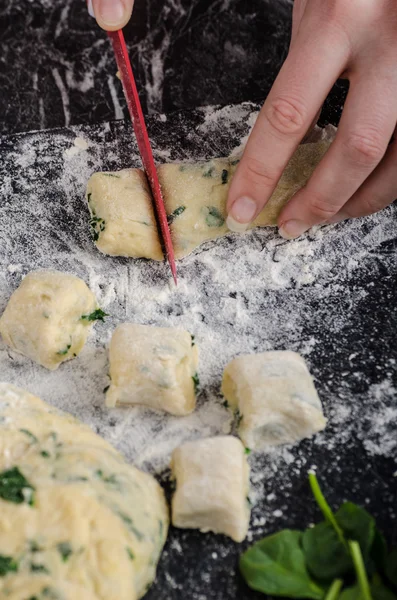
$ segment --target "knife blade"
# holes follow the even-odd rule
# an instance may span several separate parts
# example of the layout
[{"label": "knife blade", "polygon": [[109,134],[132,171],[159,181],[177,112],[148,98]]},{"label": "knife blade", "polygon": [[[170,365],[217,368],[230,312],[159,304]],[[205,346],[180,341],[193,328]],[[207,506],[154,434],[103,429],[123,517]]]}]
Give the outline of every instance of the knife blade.
[{"label": "knife blade", "polygon": [[137,142],[138,147],[151,191],[154,202],[154,206],[159,226],[167,257],[175,283],[177,285],[177,275],[173,245],[164,202],[146,126],[142,109],[124,37],[122,29],[115,31],[107,32],[109,38],[112,44],[126,100]]}]

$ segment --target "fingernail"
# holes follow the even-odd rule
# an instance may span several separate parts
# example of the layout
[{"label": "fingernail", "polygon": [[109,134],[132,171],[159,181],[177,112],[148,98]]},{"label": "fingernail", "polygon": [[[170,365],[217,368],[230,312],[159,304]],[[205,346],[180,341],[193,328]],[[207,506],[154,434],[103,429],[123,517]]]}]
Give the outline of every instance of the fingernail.
[{"label": "fingernail", "polygon": [[98,8],[98,12],[100,17],[104,23],[112,27],[118,24],[123,21],[125,12],[125,6],[121,0],[100,0]]},{"label": "fingernail", "polygon": [[90,16],[95,18],[95,14],[93,8],[93,4],[92,0],[88,0],[87,5],[88,11]]},{"label": "fingernail", "polygon": [[297,238],[309,229],[309,225],[299,220],[291,220],[282,224],[282,225],[279,229],[279,235],[287,240]]},{"label": "fingernail", "polygon": [[245,232],[256,214],[257,208],[255,201],[248,197],[241,197],[233,204],[231,211],[227,219],[226,223],[229,229],[234,232]]}]

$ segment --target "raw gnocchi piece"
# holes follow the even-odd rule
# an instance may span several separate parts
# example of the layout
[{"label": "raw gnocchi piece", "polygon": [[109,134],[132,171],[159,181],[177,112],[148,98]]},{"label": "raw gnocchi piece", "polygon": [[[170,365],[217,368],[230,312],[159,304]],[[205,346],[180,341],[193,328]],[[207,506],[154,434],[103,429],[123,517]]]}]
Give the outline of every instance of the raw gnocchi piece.
[{"label": "raw gnocchi piece", "polygon": [[171,466],[173,477],[176,481],[176,490],[172,500],[172,522],[175,527],[184,528],[196,528],[204,532],[211,531],[227,535],[237,542],[243,541],[247,534],[250,516],[249,487],[249,467],[244,447],[238,439],[232,436],[222,436],[184,443],[173,452]]},{"label": "raw gnocchi piece", "polygon": [[326,420],[323,414],[322,407],[311,376],[303,359],[296,353],[288,351],[278,351],[252,355],[242,355],[233,360],[225,368],[221,391],[232,409],[237,410],[239,414],[238,434],[248,448],[255,450],[259,450],[266,446],[297,442],[304,438],[309,437],[325,428]]},{"label": "raw gnocchi piece", "polygon": [[189,332],[173,328],[163,328],[127,323],[117,327],[112,337],[109,350],[110,372],[111,383],[106,396],[106,406],[111,407],[124,404],[135,404],[144,405],[176,415],[186,415],[194,410],[196,402],[196,389],[198,385],[197,367],[198,363],[198,350]]},{"label": "raw gnocchi piece", "polygon": [[157,260],[163,260],[163,255],[158,236],[157,227],[152,206],[151,195],[144,172],[138,169],[121,170],[116,173],[96,173],[90,178],[87,188],[87,200],[91,216],[90,220],[91,232],[94,241],[98,249],[105,254],[114,256],[141,257]]},{"label": "raw gnocchi piece", "polygon": [[136,600],[144,595],[154,579],[156,568],[168,532],[169,514],[163,492],[154,478],[127,464],[118,452],[89,428],[72,417],[53,408],[27,392],[8,384],[0,383],[0,598],[28,599],[33,597],[66,600]]},{"label": "raw gnocchi piece", "polygon": [[76,276],[55,271],[44,270],[32,272],[23,279],[19,287],[12,295],[0,320],[0,333],[5,343],[18,352],[30,358],[39,364],[51,370],[57,369],[60,364],[77,356],[83,349],[93,322],[98,319],[102,320],[105,315],[98,307],[95,296],[81,279]]}]

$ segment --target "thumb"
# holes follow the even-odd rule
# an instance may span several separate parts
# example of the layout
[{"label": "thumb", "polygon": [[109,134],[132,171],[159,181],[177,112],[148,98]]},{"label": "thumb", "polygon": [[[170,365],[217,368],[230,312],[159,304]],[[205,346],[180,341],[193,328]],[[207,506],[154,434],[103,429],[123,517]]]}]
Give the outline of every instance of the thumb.
[{"label": "thumb", "polygon": [[131,17],[134,1],[135,0],[88,0],[88,9],[90,14],[95,17],[100,27],[101,27],[107,31],[112,31],[123,28],[127,24]]}]

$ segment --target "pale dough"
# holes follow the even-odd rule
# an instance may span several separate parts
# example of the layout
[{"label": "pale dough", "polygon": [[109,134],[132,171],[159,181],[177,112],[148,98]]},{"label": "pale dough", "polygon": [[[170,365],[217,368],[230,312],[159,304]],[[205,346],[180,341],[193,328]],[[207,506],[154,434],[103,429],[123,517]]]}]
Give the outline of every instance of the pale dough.
[{"label": "pale dough", "polygon": [[156,260],[162,260],[163,255],[157,232],[157,227],[152,206],[151,196],[146,177],[143,171],[137,169],[120,171],[116,173],[96,173],[89,180],[87,190],[87,200],[91,215],[90,224],[92,237],[98,249],[105,254],[114,256],[143,257]]},{"label": "pale dough", "polygon": [[197,369],[198,363],[198,350],[189,332],[174,328],[163,328],[126,323],[117,327],[113,334],[109,350],[110,372],[111,384],[106,396],[106,406],[111,407],[122,404],[137,404],[144,405],[176,415],[186,415],[194,410],[196,403],[196,390],[198,383]]},{"label": "pale dough", "polygon": [[243,541],[247,534],[250,516],[249,487],[249,468],[244,446],[237,438],[230,436],[222,436],[184,443],[173,452],[171,467],[173,477],[176,481],[176,489],[172,501],[172,522],[175,527],[184,528],[196,528],[204,532],[211,531],[227,535],[237,542]]},{"label": "pale dough", "polygon": [[238,434],[249,449],[259,450],[266,446],[287,443],[293,443],[310,436],[323,429],[326,424],[321,403],[304,360],[296,353],[288,351],[278,351],[252,355],[242,355],[230,362],[225,369],[223,377],[222,392],[231,408],[239,412]]},{"label": "pale dough", "polygon": [[0,580],[0,597],[15,600],[33,598],[67,600],[136,600],[142,596],[153,581],[157,564],[167,535],[169,517],[163,491],[153,478],[129,465],[115,449],[72,416],[58,411],[27,392],[8,384],[0,383],[0,562],[2,569]]},{"label": "pale dough", "polygon": [[22,281],[19,287],[12,295],[0,320],[0,333],[5,343],[12,348],[50,370],[54,370],[63,362],[77,356],[83,348],[92,325],[96,318],[98,306],[94,295],[83,281],[75,276],[55,271],[43,271],[30,272]]},{"label": "pale dough", "polygon": [[[231,181],[239,160],[232,158],[220,158],[193,164],[166,164],[158,166],[158,175],[169,220],[176,258],[183,258],[205,241],[223,236],[229,233],[226,223],[226,201]],[[91,214],[91,222],[94,226],[94,238],[99,249],[106,254],[135,257],[139,256],[161,260],[162,255],[151,207],[150,193],[143,172],[138,169],[113,173],[98,173],[93,175],[88,184],[87,196]],[[280,210],[296,192],[305,185],[331,143],[322,141],[315,143],[309,143],[299,146],[286,168],[273,195],[251,227],[275,226]]]}]

